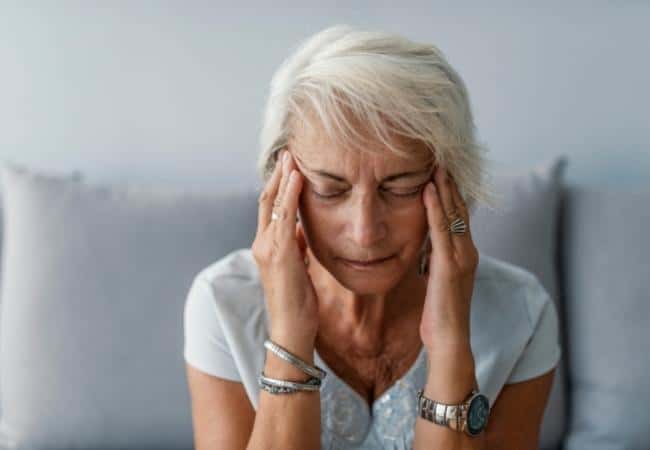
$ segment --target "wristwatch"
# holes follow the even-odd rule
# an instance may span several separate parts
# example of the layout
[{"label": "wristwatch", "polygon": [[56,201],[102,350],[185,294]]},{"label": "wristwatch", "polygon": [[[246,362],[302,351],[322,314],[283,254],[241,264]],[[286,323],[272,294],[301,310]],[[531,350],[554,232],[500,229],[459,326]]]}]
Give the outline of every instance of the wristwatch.
[{"label": "wristwatch", "polygon": [[484,395],[474,389],[462,403],[449,405],[438,402],[428,398],[423,395],[423,390],[418,390],[417,397],[417,409],[419,416],[436,424],[446,426],[457,431],[464,432],[469,436],[474,437],[478,435],[486,428],[490,410],[489,399]]}]

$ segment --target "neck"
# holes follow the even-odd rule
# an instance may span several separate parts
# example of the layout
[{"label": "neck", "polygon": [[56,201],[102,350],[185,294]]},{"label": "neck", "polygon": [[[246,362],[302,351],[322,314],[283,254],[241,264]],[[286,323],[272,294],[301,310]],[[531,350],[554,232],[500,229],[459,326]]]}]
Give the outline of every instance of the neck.
[{"label": "neck", "polygon": [[308,249],[309,264],[308,271],[318,296],[320,321],[319,334],[324,338],[339,339],[343,337],[348,340],[350,346],[372,352],[382,347],[389,333],[394,333],[398,329],[402,330],[412,328],[411,332],[419,334],[418,327],[426,292],[426,278],[417,274],[418,264],[414,264],[396,286],[387,292],[362,295],[344,288],[321,264],[319,264]]}]

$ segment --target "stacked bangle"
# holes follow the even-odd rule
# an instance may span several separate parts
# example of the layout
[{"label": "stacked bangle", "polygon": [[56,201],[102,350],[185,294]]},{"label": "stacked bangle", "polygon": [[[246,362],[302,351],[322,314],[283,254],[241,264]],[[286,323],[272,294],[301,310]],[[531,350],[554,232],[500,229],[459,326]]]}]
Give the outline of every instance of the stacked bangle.
[{"label": "stacked bangle", "polygon": [[321,380],[312,376],[308,381],[304,383],[286,380],[277,379],[266,377],[263,372],[262,372],[259,378],[259,386],[272,393],[291,393],[299,390],[308,391],[315,391],[320,389]]},{"label": "stacked bangle", "polygon": [[258,379],[258,383],[259,387],[273,394],[293,393],[297,391],[313,391],[320,390],[321,382],[326,377],[326,372],[320,368],[309,364],[268,339],[264,342],[264,347],[271,351],[279,357],[290,363],[312,377],[305,382],[300,382],[270,378],[265,376],[263,370]]}]

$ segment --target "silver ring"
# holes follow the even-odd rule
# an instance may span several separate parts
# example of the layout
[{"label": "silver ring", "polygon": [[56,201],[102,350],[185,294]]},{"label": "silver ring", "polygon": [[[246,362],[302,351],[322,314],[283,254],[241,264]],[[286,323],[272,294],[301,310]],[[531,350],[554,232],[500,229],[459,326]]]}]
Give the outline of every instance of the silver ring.
[{"label": "silver ring", "polygon": [[283,208],[273,208],[271,216],[271,220],[275,220],[279,219],[284,218],[285,214],[286,214]]},{"label": "silver ring", "polygon": [[466,232],[467,228],[466,224],[462,218],[458,217],[452,221],[448,228],[449,231],[455,234],[463,234]]}]

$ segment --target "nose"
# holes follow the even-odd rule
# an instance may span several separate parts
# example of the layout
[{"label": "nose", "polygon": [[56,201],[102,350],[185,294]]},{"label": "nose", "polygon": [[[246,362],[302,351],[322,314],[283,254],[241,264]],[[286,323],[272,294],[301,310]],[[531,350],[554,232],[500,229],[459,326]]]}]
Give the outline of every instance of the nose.
[{"label": "nose", "polygon": [[352,235],[354,242],[359,249],[376,247],[387,235],[387,227],[385,221],[385,214],[384,205],[371,193],[367,193],[360,194],[356,202],[352,202],[353,206],[349,216],[350,219]]}]

